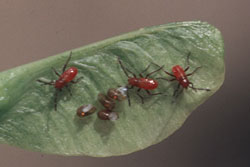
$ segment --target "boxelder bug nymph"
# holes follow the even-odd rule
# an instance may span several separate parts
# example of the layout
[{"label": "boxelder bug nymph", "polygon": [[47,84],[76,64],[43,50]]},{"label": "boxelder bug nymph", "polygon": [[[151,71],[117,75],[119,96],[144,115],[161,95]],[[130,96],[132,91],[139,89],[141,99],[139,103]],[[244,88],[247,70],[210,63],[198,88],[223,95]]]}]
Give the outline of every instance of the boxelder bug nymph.
[{"label": "boxelder bug nymph", "polygon": [[118,87],[117,89],[111,88],[108,90],[107,95],[102,94],[98,94],[98,101],[106,108],[98,112],[98,117],[102,120],[109,120],[113,121],[118,119],[118,113],[114,112],[113,110],[115,107],[115,102],[116,100],[119,101],[125,100],[127,97],[127,88],[125,87]]},{"label": "boxelder bug nymph", "polygon": [[[210,91],[210,89],[204,88],[196,88],[194,87],[192,82],[189,81],[188,76],[190,76],[194,74],[197,70],[201,68],[201,66],[196,68],[194,71],[188,74],[184,73],[187,72],[190,67],[189,64],[189,59],[191,52],[189,52],[187,56],[187,66],[184,70],[180,65],[174,65],[176,66],[172,67],[172,74],[164,70],[164,71],[166,74],[171,76],[175,78],[170,79],[164,78],[156,78],[159,79],[163,79],[169,81],[175,81],[175,80],[179,82],[177,87],[174,92],[173,96],[176,97],[178,96],[177,93],[181,85],[184,89],[185,89],[189,88],[187,87],[191,88],[196,91],[197,90],[201,90]],[[183,89],[182,89],[180,93],[179,94],[181,93]]]},{"label": "boxelder bug nymph", "polygon": [[54,106],[55,112],[57,109],[57,99],[58,91],[61,91],[62,89],[62,88],[66,87],[66,88],[69,92],[72,97],[72,94],[68,86],[69,82],[70,83],[74,84],[78,82],[82,77],[79,78],[75,81],[73,80],[76,76],[78,72],[77,68],[75,67],[70,67],[70,68],[66,70],[68,64],[71,58],[72,54],[72,52],[70,52],[69,58],[67,60],[62,69],[62,73],[60,75],[52,66],[52,69],[59,78],[60,79],[49,81],[51,82],[47,82],[43,80],[39,79],[37,81],[44,84],[45,85],[52,85],[54,86],[56,90],[54,100]]},{"label": "boxelder bug nymph", "polygon": [[[149,91],[149,90],[153,90],[157,88],[158,87],[158,83],[157,81],[153,79],[149,79],[148,77],[153,74],[159,71],[164,67],[162,66],[158,69],[150,73],[148,73],[144,78],[142,74],[142,73],[146,72],[149,69],[150,65],[150,64],[140,73],[139,74],[140,77],[139,78],[132,72],[129,69],[125,68],[119,58],[118,57],[118,61],[123,71],[128,78],[128,83],[127,87],[128,89],[132,89],[134,87],[138,87],[137,94],[141,99],[143,105],[144,101],[144,99],[142,95],[139,94],[139,93],[141,89],[145,90],[148,94],[149,95],[153,96],[154,95],[158,95],[163,93],[154,93],[154,94]],[[130,100],[130,98],[128,92],[127,93],[129,106],[131,105]],[[130,77],[128,74],[128,72],[132,74],[133,76],[134,77]],[[128,87],[129,84],[132,87]]]}]

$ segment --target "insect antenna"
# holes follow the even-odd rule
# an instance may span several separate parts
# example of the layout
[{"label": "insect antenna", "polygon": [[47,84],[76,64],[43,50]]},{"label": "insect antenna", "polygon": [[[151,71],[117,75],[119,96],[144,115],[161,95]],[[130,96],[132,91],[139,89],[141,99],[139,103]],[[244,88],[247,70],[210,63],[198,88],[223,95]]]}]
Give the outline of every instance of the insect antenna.
[{"label": "insect antenna", "polygon": [[72,51],[71,50],[69,57],[63,67],[62,72],[62,74],[65,70],[70,60],[72,55]]},{"label": "insect antenna", "polygon": [[135,79],[136,77],[136,75],[128,69],[124,67],[121,61],[120,62],[120,58],[118,58],[118,61],[121,67],[125,74],[128,78],[132,78],[128,75],[127,71],[128,72],[132,74]]},{"label": "insect antenna", "polygon": [[56,70],[55,68],[51,67],[51,68],[58,77],[60,77],[60,75]]}]

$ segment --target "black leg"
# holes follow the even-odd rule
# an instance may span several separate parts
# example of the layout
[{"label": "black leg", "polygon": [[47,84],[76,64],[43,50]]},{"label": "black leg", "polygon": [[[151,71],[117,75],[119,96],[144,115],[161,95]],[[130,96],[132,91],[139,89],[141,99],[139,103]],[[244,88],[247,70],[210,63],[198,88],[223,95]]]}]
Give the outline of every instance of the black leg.
[{"label": "black leg", "polygon": [[129,94],[129,90],[127,90],[127,97],[129,106],[131,106],[130,95]]},{"label": "black leg", "polygon": [[171,103],[172,103],[172,104],[176,102],[177,97],[182,93],[183,89],[182,87],[180,92],[179,90],[180,88],[180,84],[179,83],[173,94],[173,99]]},{"label": "black leg", "polygon": [[56,70],[55,68],[51,67],[55,74],[59,77],[61,76]]},{"label": "black leg", "polygon": [[136,74],[132,72],[128,69],[126,68],[127,71],[132,74],[134,78],[137,78]]},{"label": "black leg", "polygon": [[129,93],[129,89],[133,89],[134,86],[131,85],[131,87],[126,86],[127,90],[127,97],[129,106],[131,106],[130,96]]},{"label": "black leg", "polygon": [[37,82],[39,82],[45,85],[54,85],[54,82],[53,81],[47,82],[46,82],[42,80],[38,79]]},{"label": "black leg", "polygon": [[177,79],[175,78],[169,79],[160,77],[155,79],[160,79],[168,81],[172,82],[170,81],[175,81]]},{"label": "black leg", "polygon": [[71,90],[67,84],[66,86],[65,86],[68,91],[70,94],[71,97],[72,95],[72,94]]},{"label": "black leg", "polygon": [[180,88],[182,89],[178,92],[177,90],[176,96],[175,94],[173,101],[172,99],[172,103],[175,102],[179,95],[182,94],[182,93],[184,89],[185,88]]},{"label": "black leg", "polygon": [[[163,70],[167,75],[170,75],[170,76],[175,77],[174,75],[164,70]],[[159,67],[162,67],[155,63],[151,63]],[[163,66],[162,66],[163,67]]]},{"label": "black leg", "polygon": [[190,76],[194,74],[196,71],[197,73],[197,69],[198,71],[201,67],[202,66],[198,67],[192,72],[186,75],[186,76]]},{"label": "black leg", "polygon": [[186,72],[186,70],[187,72],[190,67],[189,60],[191,53],[190,51],[187,56],[186,62],[187,66],[184,71]]},{"label": "black leg", "polygon": [[166,74],[171,76],[174,77],[176,77],[174,75],[164,70],[163,70]]},{"label": "black leg", "polygon": [[147,78],[151,75],[159,71],[164,67],[162,65],[160,68],[148,74],[147,74],[145,78]]},{"label": "black leg", "polygon": [[187,72],[185,71],[189,71],[187,70],[191,67],[189,66],[187,66],[184,71]]},{"label": "black leg", "polygon": [[63,67],[62,72],[62,74],[65,70],[70,60],[72,55],[72,51],[71,50],[69,57]]},{"label": "black leg", "polygon": [[157,93],[152,93],[148,90],[146,90],[147,94],[151,96],[163,94],[161,92]]},{"label": "black leg", "polygon": [[193,85],[193,83],[190,83],[189,87],[196,91],[199,90],[212,91],[210,89],[204,88],[195,88]]},{"label": "black leg", "polygon": [[178,94],[177,94],[180,87],[180,85],[179,83],[173,94],[173,97],[177,98]]},{"label": "black leg", "polygon": [[143,78],[142,73],[146,72],[149,68],[151,64],[151,63],[145,68],[147,69],[145,69],[140,73],[139,74],[140,77]]},{"label": "black leg", "polygon": [[139,93],[141,89],[140,87],[137,91],[137,94],[141,99],[142,104],[144,104],[144,100],[143,95],[142,97]]},{"label": "black leg", "polygon": [[57,102],[58,90],[56,89],[54,97],[54,108],[56,112],[57,110]]},{"label": "black leg", "polygon": [[82,79],[85,77],[79,77],[78,79],[74,81],[73,79],[71,82],[72,84],[76,84],[77,83]]}]

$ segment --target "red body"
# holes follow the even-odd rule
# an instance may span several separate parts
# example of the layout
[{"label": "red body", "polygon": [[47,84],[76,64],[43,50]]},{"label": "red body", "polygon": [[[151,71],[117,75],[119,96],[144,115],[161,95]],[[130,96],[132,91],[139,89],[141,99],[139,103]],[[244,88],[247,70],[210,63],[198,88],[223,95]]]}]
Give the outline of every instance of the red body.
[{"label": "red body", "polygon": [[157,88],[158,86],[158,82],[156,80],[144,78],[129,78],[128,81],[129,84],[133,86],[147,90],[152,90]]},{"label": "red body", "polygon": [[172,70],[173,74],[178,82],[182,85],[182,87],[186,88],[188,87],[190,83],[185,73],[185,72],[181,66],[177,65],[173,67]]},{"label": "red body", "polygon": [[55,84],[55,88],[59,89],[63,88],[66,84],[70,82],[74,79],[78,72],[77,68],[73,67],[71,67],[64,72],[63,73],[58,80],[56,80]]}]

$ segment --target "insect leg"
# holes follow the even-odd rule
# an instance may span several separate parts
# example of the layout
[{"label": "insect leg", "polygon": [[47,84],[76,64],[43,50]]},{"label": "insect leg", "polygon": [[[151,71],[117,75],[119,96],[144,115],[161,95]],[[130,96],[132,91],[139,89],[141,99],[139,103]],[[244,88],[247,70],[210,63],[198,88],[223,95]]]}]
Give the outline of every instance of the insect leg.
[{"label": "insect leg", "polygon": [[174,75],[164,70],[163,70],[166,74],[171,76],[174,77],[176,77]]},{"label": "insect leg", "polygon": [[148,74],[147,74],[145,78],[147,78],[151,75],[161,70],[164,66],[161,66],[160,68]]},{"label": "insect leg", "polygon": [[72,94],[71,90],[68,85],[65,85],[66,88],[70,94],[71,97],[72,95]]},{"label": "insect leg", "polygon": [[192,82],[191,82],[189,87],[196,91],[199,90],[212,91],[210,89],[204,88],[196,88],[194,87]]},{"label": "insect leg", "polygon": [[175,78],[169,79],[160,77],[155,79],[160,79],[168,81],[172,82],[170,81],[175,81],[177,79]]},{"label": "insect leg", "polygon": [[127,93],[127,97],[129,106],[131,106],[130,96],[129,93],[129,89],[133,89],[134,86],[131,85],[131,87],[126,86],[127,90],[128,88]]},{"label": "insect leg", "polygon": [[129,90],[127,90],[127,97],[129,106],[131,106],[130,95],[129,94]]},{"label": "insect leg", "polygon": [[129,89],[133,89],[134,86],[131,85],[131,87],[128,87],[128,85],[125,87],[128,89],[127,92],[127,97],[129,106],[131,106],[130,96],[129,93]]},{"label": "insect leg", "polygon": [[147,94],[151,96],[163,94],[161,92],[157,93],[152,93],[148,90],[144,90],[148,93]]},{"label": "insect leg", "polygon": [[58,90],[55,91],[54,100],[54,108],[56,112],[57,110],[57,102]]},{"label": "insect leg", "polygon": [[202,66],[198,67],[192,72],[186,75],[186,76],[190,76],[194,74],[196,71],[197,73],[197,69],[198,71],[201,67]]},{"label": "insect leg", "polygon": [[177,94],[180,87],[180,85],[179,83],[173,94],[173,97],[177,98],[177,96],[181,93]]},{"label": "insect leg", "polygon": [[139,93],[141,89],[140,87],[137,91],[137,94],[141,99],[142,104],[144,104],[144,100],[143,96],[139,94]]},{"label": "insect leg", "polygon": [[85,77],[79,77],[78,79],[74,81],[73,79],[71,82],[72,84],[76,84],[77,83],[82,79]]},{"label": "insect leg", "polygon": [[48,82],[38,79],[37,82],[39,82],[45,85],[54,85],[54,82],[52,81]]},{"label": "insect leg", "polygon": [[191,67],[189,66],[187,66],[184,71],[187,72],[185,71],[189,71],[187,70]]},{"label": "insect leg", "polygon": [[151,64],[151,63],[145,68],[147,69],[144,69],[140,74],[139,72],[139,76],[143,78],[142,73],[146,72],[149,68]]},{"label": "insect leg", "polygon": [[[174,77],[176,77],[174,75],[164,70],[163,70],[166,74],[171,76]],[[163,67],[164,66],[159,66],[159,65],[155,63],[151,63],[159,67]]]},{"label": "insect leg", "polygon": [[180,87],[180,85],[179,83],[173,94],[173,98],[171,102],[172,104],[176,102],[177,97],[182,93],[183,89],[182,87],[181,91],[179,91]]},{"label": "insect leg", "polygon": [[186,62],[187,66],[184,71],[186,72],[190,67],[189,62],[189,60],[191,53],[190,51],[187,56]]}]

